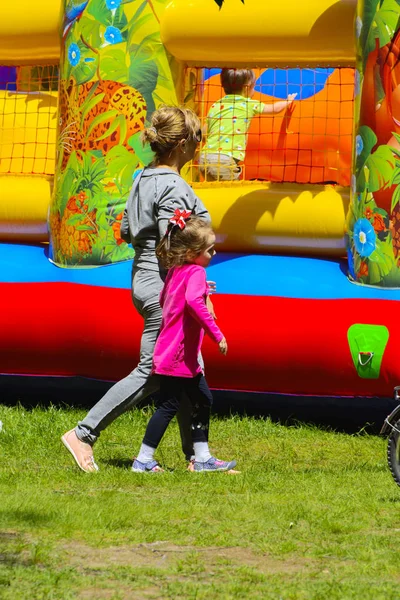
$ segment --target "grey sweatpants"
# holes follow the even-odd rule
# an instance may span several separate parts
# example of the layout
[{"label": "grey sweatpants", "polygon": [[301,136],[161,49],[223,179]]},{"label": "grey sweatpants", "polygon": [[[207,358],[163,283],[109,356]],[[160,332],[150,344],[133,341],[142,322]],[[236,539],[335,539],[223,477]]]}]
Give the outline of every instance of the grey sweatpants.
[{"label": "grey sweatpants", "polygon": [[[157,376],[151,375],[153,353],[155,344],[161,324],[162,312],[159,302],[159,298],[163,283],[158,272],[134,268],[132,276],[132,294],[135,307],[144,320],[144,329],[141,340],[139,364],[129,375],[114,385],[87,414],[83,421],[79,422],[75,430],[78,438],[82,441],[93,445],[103,430],[119,416],[159,389],[159,382]],[[182,402],[180,410],[177,415],[182,442],[182,449],[187,458],[193,455],[193,446],[191,436],[191,407],[189,402]]]}]

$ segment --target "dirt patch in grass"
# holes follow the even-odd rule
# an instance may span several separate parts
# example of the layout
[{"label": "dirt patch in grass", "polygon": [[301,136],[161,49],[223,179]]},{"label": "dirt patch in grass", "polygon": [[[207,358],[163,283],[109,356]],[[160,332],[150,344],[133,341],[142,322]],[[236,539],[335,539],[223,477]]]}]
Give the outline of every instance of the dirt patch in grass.
[{"label": "dirt patch in grass", "polygon": [[89,546],[81,543],[63,545],[62,549],[65,553],[69,564],[85,569],[107,569],[118,566],[124,567],[151,568],[176,568],[183,562],[193,563],[193,568],[203,563],[207,565],[220,566],[227,563],[232,568],[247,567],[256,569],[262,573],[295,573],[311,566],[309,560],[298,558],[285,560],[272,557],[268,555],[255,553],[250,548],[232,547],[212,547],[202,548],[191,546],[179,546],[166,542],[160,541],[154,543],[93,549]]}]

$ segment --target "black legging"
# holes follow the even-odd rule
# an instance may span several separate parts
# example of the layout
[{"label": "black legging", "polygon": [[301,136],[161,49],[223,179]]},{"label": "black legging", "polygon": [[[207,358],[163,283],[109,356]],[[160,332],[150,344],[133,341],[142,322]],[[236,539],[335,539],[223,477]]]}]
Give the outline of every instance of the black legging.
[{"label": "black legging", "polygon": [[157,448],[170,422],[177,412],[181,402],[190,401],[192,409],[192,438],[193,442],[207,442],[209,425],[210,411],[213,399],[204,376],[200,374],[193,378],[188,378],[168,376],[159,376],[160,380],[160,400],[156,410],[149,422],[143,439],[143,443],[153,448]]}]

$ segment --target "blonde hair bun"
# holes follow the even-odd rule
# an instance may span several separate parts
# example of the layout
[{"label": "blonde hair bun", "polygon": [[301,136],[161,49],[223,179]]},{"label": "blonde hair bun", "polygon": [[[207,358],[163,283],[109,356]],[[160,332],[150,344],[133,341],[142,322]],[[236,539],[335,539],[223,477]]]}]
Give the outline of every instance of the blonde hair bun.
[{"label": "blonde hair bun", "polygon": [[172,151],[181,141],[190,138],[195,138],[201,126],[200,121],[196,114],[191,109],[172,106],[161,106],[152,114],[151,121],[151,126],[143,130],[141,138],[143,143],[148,142],[152,150],[155,154],[158,162],[166,155]]},{"label": "blonde hair bun", "polygon": [[142,140],[143,142],[154,143],[157,139],[157,131],[155,127],[149,127],[145,129],[144,128],[142,135]]}]

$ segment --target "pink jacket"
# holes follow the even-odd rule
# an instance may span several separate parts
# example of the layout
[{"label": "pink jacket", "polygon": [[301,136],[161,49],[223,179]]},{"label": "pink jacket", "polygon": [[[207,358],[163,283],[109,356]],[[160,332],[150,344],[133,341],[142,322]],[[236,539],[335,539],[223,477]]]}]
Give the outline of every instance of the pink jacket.
[{"label": "pink jacket", "polygon": [[184,265],[170,269],[160,296],[160,303],[163,309],[162,323],[159,336],[156,343],[153,359],[153,370],[155,374],[192,378],[202,371],[198,358],[205,331],[218,344],[224,337],[208,310],[206,306],[207,286],[205,268],[194,264],[184,264]]}]

